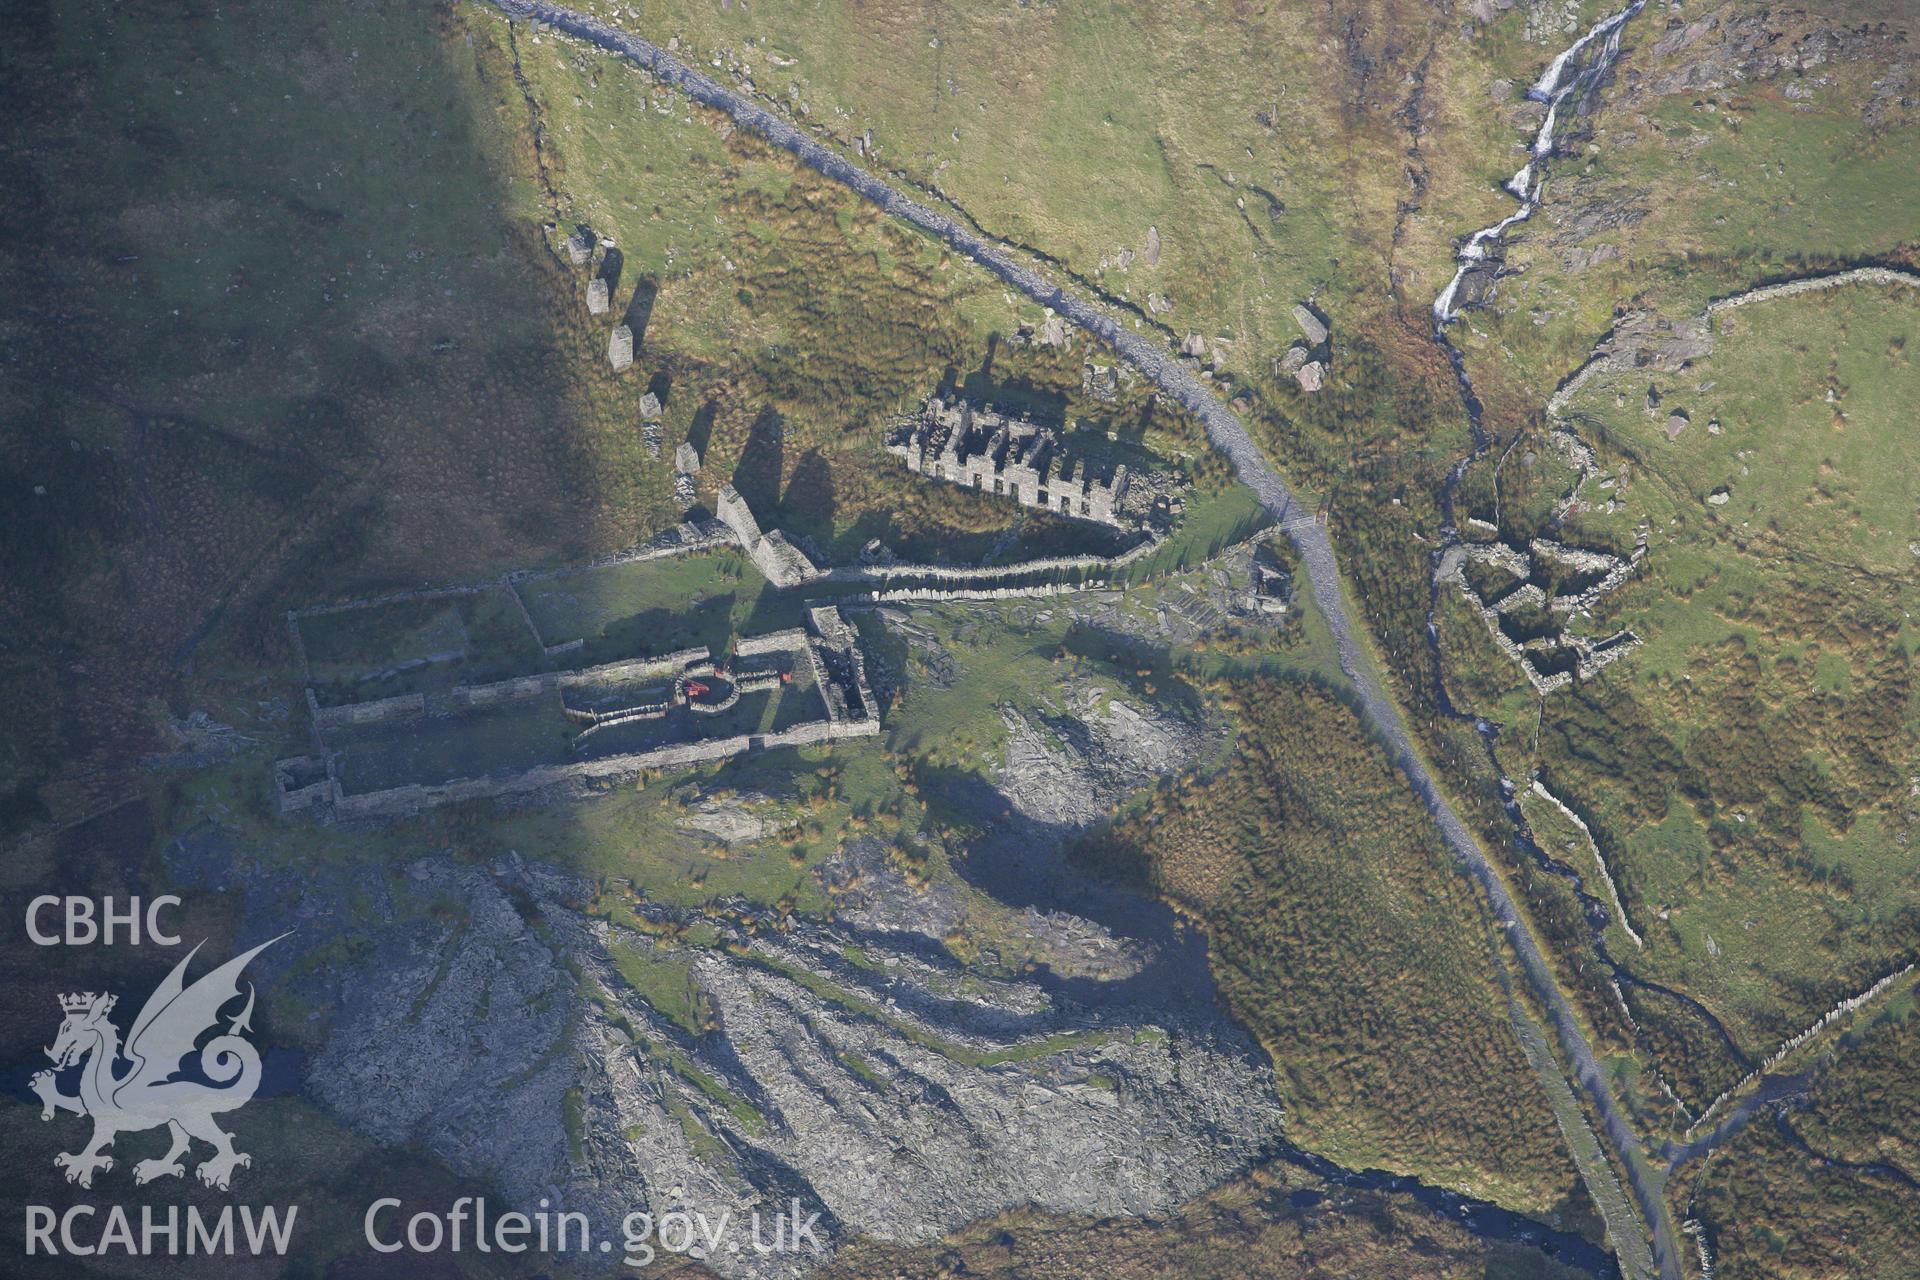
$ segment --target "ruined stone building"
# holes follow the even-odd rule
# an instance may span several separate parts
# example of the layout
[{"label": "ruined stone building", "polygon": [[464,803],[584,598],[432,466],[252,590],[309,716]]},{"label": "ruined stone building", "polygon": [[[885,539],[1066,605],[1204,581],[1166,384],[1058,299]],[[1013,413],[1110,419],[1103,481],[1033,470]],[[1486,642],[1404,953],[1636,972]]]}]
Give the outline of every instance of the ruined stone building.
[{"label": "ruined stone building", "polygon": [[791,543],[779,529],[763,531],[748,505],[731,483],[721,486],[717,496],[716,515],[729,527],[756,567],[775,586],[787,588],[818,580],[826,574],[805,553]]},{"label": "ruined stone building", "polygon": [[886,447],[915,472],[940,480],[1014,498],[1022,504],[1068,516],[1123,528],[1128,523],[1118,511],[1129,488],[1128,467],[1118,465],[1106,479],[1095,476],[1088,460],[1067,458],[1053,430],[1025,420],[1010,419],[990,409],[976,409],[963,399],[948,403],[937,397],[929,398],[924,410],[898,428]]},{"label": "ruined stone building", "polygon": [[[538,671],[489,682],[325,707],[306,689],[315,754],[276,761],[272,778],[280,813],[310,812],[326,821],[386,819],[414,815],[431,806],[629,779],[651,769],[673,769],[770,750],[876,736],[882,726],[859,635],[833,605],[809,608],[805,626],[734,639],[731,654],[719,659],[704,646],[577,668]],[[357,753],[460,728],[509,706],[550,716],[556,729],[564,726],[571,745],[565,756],[516,760],[503,755],[493,768],[462,773],[472,762],[450,765],[440,776],[356,784],[351,760]],[[755,710],[743,722],[722,719],[748,696],[795,700],[794,713],[775,723]],[[582,747],[619,731],[631,738],[594,753]]]},{"label": "ruined stone building", "polygon": [[[1639,647],[1642,638],[1626,628],[1604,638],[1591,638],[1566,625],[1575,614],[1585,614],[1624,583],[1646,554],[1646,531],[1642,530],[1631,555],[1625,556],[1568,546],[1550,539],[1534,538],[1522,550],[1496,540],[1462,542],[1447,549],[1442,558],[1438,580],[1453,583],[1484,621],[1495,644],[1519,666],[1536,692],[1547,694],[1587,679]],[[1493,539],[1499,530],[1487,521],[1468,519],[1467,533]],[[1553,584],[1552,592],[1535,580],[1543,575]]]},{"label": "ruined stone building", "polygon": [[584,225],[578,225],[565,239],[565,250],[571,263],[576,267],[587,266],[593,258],[596,240],[590,228]]}]

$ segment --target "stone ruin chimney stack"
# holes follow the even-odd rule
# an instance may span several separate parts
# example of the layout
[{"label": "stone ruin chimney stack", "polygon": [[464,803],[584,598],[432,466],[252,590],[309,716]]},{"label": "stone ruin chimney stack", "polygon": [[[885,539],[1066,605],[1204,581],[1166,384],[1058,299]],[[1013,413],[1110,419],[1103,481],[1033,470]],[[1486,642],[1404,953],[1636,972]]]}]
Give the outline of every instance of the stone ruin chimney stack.
[{"label": "stone ruin chimney stack", "polygon": [[565,249],[571,263],[576,267],[583,267],[591,262],[595,245],[595,238],[590,228],[580,224],[565,240]]}]

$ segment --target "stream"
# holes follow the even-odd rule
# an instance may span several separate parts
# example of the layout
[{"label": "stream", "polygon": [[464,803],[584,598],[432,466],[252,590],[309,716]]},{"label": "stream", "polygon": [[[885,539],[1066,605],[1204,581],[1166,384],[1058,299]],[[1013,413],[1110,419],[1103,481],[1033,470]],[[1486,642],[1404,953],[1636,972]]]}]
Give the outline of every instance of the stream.
[{"label": "stream", "polygon": [[1547,109],[1529,145],[1527,162],[1503,187],[1521,203],[1513,213],[1471,234],[1456,252],[1457,269],[1432,306],[1433,338],[1452,366],[1468,416],[1473,446],[1450,470],[1442,491],[1442,542],[1434,554],[1427,629],[1436,695],[1443,714],[1456,721],[1470,722],[1482,741],[1487,760],[1500,781],[1503,805],[1518,849],[1534,865],[1569,884],[1588,923],[1594,953],[1623,990],[1636,988],[1682,1005],[1708,1026],[1730,1058],[1745,1072],[1755,1065],[1716,1014],[1692,996],[1638,975],[1611,954],[1605,935],[1611,918],[1606,904],[1588,890],[1582,874],[1551,855],[1537,841],[1518,803],[1519,786],[1505,774],[1497,754],[1499,727],[1452,702],[1445,676],[1437,620],[1441,590],[1440,567],[1448,549],[1458,545],[1457,491],[1469,469],[1497,443],[1483,425],[1481,408],[1460,349],[1450,339],[1446,329],[1468,309],[1479,304],[1489,286],[1501,260],[1502,241],[1509,229],[1530,217],[1540,205],[1560,126],[1590,102],[1617,60],[1624,25],[1643,8],[1644,0],[1638,0],[1599,22],[1553,59],[1525,96]]},{"label": "stream", "polygon": [[[1636,976],[1610,954],[1604,938],[1611,914],[1574,869],[1551,856],[1537,841],[1518,801],[1519,788],[1505,772],[1498,754],[1499,728],[1488,719],[1453,703],[1448,688],[1438,626],[1443,563],[1449,550],[1459,545],[1458,492],[1466,473],[1497,444],[1483,423],[1483,406],[1473,386],[1463,351],[1449,339],[1448,327],[1487,296],[1499,274],[1506,233],[1539,209],[1562,124],[1588,106],[1617,63],[1624,26],[1642,9],[1646,0],[1633,0],[1625,8],[1599,21],[1552,59],[1525,94],[1547,108],[1529,143],[1527,161],[1502,187],[1520,203],[1512,213],[1470,234],[1456,250],[1456,270],[1432,305],[1432,337],[1453,370],[1470,428],[1471,447],[1449,470],[1441,492],[1442,526],[1440,544],[1432,554],[1427,629],[1435,692],[1443,716],[1473,726],[1501,788],[1501,801],[1517,850],[1537,867],[1570,883],[1587,922],[1595,952],[1621,987],[1638,987],[1684,1004],[1709,1024],[1732,1057],[1745,1068],[1753,1065],[1717,1017],[1692,997]],[[1657,1263],[1664,1278],[1679,1275],[1678,1256],[1667,1236],[1657,1180],[1628,1160],[1623,1161],[1651,1234]],[[1592,1085],[1582,1079],[1599,1110],[1609,1140],[1622,1155],[1639,1147],[1622,1118],[1600,1102]],[[1580,1055],[1568,1049],[1582,1075],[1586,1067]]]},{"label": "stream", "polygon": [[1745,1127],[1758,1111],[1775,1103],[1805,1098],[1813,1079],[1811,1071],[1788,1075],[1770,1075],[1762,1078],[1758,1087],[1734,1107],[1711,1131],[1688,1143],[1665,1142],[1659,1153],[1669,1175],[1686,1163],[1710,1152]]}]

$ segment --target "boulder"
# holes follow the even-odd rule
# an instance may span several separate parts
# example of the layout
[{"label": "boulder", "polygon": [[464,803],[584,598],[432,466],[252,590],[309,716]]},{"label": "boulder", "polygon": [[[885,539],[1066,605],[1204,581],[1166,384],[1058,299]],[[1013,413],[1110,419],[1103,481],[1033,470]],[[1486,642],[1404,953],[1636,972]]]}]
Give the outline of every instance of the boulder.
[{"label": "boulder", "polygon": [[590,314],[597,315],[605,314],[609,309],[609,292],[608,281],[603,278],[595,278],[588,282],[586,296],[587,306]]},{"label": "boulder", "polygon": [[1319,391],[1323,384],[1325,366],[1320,361],[1314,360],[1307,363],[1294,375],[1302,391],[1310,393]]},{"label": "boulder", "polygon": [[1292,309],[1292,315],[1302,330],[1309,344],[1316,347],[1325,343],[1329,335],[1329,329],[1318,314],[1306,304],[1295,304]]},{"label": "boulder", "polygon": [[[1676,373],[1713,351],[1713,335],[1704,316],[1674,322],[1668,321],[1649,309],[1624,313],[1616,318],[1612,329],[1595,353],[1604,356],[1608,367],[1621,370],[1648,369],[1666,373]],[[1601,262],[1600,246],[1584,254],[1584,261]]]},{"label": "boulder", "polygon": [[615,328],[611,333],[608,346],[608,358],[613,369],[617,371],[627,369],[633,363],[633,335],[630,327],[623,324]]},{"label": "boulder", "polygon": [[641,397],[639,404],[640,417],[644,420],[654,420],[660,417],[663,409],[662,402],[655,393],[649,391]]}]

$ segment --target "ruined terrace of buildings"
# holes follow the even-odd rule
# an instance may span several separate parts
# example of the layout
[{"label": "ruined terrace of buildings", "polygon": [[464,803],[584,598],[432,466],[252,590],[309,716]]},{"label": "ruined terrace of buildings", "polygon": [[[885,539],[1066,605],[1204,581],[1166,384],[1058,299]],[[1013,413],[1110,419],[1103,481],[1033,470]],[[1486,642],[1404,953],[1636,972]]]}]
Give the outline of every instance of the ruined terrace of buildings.
[{"label": "ruined terrace of buildings", "polygon": [[1087,459],[1068,459],[1054,430],[1023,419],[1011,419],[989,408],[977,409],[965,400],[947,401],[931,396],[922,412],[904,422],[886,445],[889,452],[903,459],[910,470],[950,483],[1012,497],[1024,505],[1119,528],[1130,527],[1120,510],[1129,486],[1129,468],[1119,464],[1107,480],[1093,476]]}]

